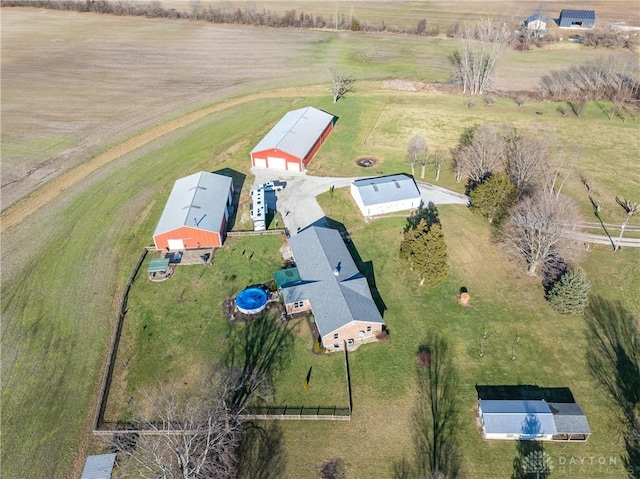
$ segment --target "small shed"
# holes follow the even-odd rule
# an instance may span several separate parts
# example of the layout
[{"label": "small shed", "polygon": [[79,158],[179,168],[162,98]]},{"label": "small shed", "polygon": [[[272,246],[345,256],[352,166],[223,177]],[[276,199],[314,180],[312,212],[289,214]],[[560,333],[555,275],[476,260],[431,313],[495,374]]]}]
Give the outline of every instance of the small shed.
[{"label": "small shed", "polygon": [[333,128],[335,117],[327,112],[311,107],[307,107],[288,112],[282,118],[263,138],[253,149],[250,153],[252,164],[255,167],[289,171],[303,172]]},{"label": "small shed", "polygon": [[546,30],[548,21],[546,18],[539,13],[535,13],[525,19],[523,23],[526,28],[531,31],[540,32]]},{"label": "small shed", "polygon": [[110,479],[111,477],[116,458],[115,452],[110,454],[94,455],[87,457],[81,477],[81,479]]},{"label": "small shed", "polygon": [[590,29],[595,26],[596,18],[596,14],[594,10],[579,10],[563,9],[560,14],[559,23],[559,28],[575,28]]},{"label": "small shed", "polygon": [[373,216],[400,211],[404,211],[419,207],[422,202],[419,190],[412,176],[404,174],[397,174],[388,176],[361,179],[353,181],[351,185],[351,193],[356,203],[364,216]]},{"label": "small shed", "polygon": [[226,235],[226,228],[233,204],[233,181],[230,177],[207,172],[199,172],[176,181],[168,199],[153,236],[156,249],[172,251],[181,251],[186,249],[209,248],[222,246]]}]

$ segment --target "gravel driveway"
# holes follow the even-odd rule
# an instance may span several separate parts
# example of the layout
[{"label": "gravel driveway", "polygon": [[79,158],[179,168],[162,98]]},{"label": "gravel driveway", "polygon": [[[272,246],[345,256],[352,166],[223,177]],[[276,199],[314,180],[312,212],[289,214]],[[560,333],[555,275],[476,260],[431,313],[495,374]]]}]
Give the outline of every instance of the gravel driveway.
[{"label": "gravel driveway", "polygon": [[[252,190],[261,184],[278,179],[287,183],[286,187],[277,193],[277,208],[284,220],[286,226],[292,235],[296,234],[298,230],[325,218],[325,214],[315,198],[320,194],[328,191],[331,186],[338,188],[349,186],[352,181],[361,177],[322,177],[310,176],[303,173],[282,172],[260,168],[251,168],[251,172],[255,175]],[[417,183],[425,204],[432,202],[437,205],[446,204],[467,204],[469,198],[458,193],[425,183]]]}]

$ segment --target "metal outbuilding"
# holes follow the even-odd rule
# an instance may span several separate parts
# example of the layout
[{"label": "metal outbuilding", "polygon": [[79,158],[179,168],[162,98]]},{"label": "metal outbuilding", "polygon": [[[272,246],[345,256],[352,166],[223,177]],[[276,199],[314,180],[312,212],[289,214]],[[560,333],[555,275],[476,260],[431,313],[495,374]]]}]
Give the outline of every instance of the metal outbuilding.
[{"label": "metal outbuilding", "polygon": [[482,424],[483,438],[488,439],[517,440],[550,440],[557,432],[552,412],[547,402],[543,400],[479,400],[479,413]]},{"label": "metal outbuilding", "polygon": [[313,107],[307,107],[288,112],[282,118],[253,149],[250,154],[253,167],[290,171],[303,172],[333,128],[335,117],[328,113]]},{"label": "metal outbuilding", "polygon": [[231,177],[205,172],[199,172],[176,181],[168,199],[153,236],[156,248],[171,251],[178,251],[187,249],[220,247],[223,243],[226,235],[226,227],[233,205],[233,182]]},{"label": "metal outbuilding", "polygon": [[589,29],[595,27],[596,18],[596,14],[594,10],[580,10],[562,9],[558,23],[560,28],[576,28]]},{"label": "metal outbuilding", "polygon": [[81,479],[110,479],[111,477],[116,458],[116,453],[111,454],[93,455],[87,457],[81,477]]},{"label": "metal outbuilding", "polygon": [[415,181],[411,176],[404,174],[398,174],[387,176],[361,179],[353,181],[351,185],[351,193],[356,203],[364,216],[374,216],[399,211],[404,211],[419,207],[422,202],[420,192]]}]

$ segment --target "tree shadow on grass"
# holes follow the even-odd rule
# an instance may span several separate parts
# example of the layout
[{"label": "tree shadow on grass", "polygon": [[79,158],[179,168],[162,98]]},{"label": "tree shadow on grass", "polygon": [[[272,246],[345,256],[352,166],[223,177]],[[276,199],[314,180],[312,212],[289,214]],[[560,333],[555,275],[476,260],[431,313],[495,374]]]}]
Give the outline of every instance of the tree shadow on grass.
[{"label": "tree shadow on grass", "polygon": [[640,330],[636,321],[632,314],[623,308],[620,302],[607,300],[599,296],[593,296],[585,313],[588,345],[586,357],[588,367],[593,377],[597,380],[618,406],[623,415],[626,432],[625,437],[626,454],[623,460],[632,477],[640,477]]},{"label": "tree shadow on grass", "polygon": [[233,406],[241,410],[252,400],[259,402],[263,400],[269,400],[270,393],[273,389],[273,382],[274,376],[288,365],[292,354],[294,337],[288,326],[279,322],[274,314],[268,313],[245,324],[230,324],[227,338],[228,346],[224,361],[234,379],[234,389],[231,394],[230,401]]},{"label": "tree shadow on grass", "polygon": [[544,446],[540,441],[524,440],[519,440],[516,446],[516,456],[513,462],[513,468],[512,479],[544,479],[550,477],[552,468],[551,459],[544,450]]},{"label": "tree shadow on grass", "polygon": [[633,316],[618,302],[610,301],[598,296],[593,296],[585,313],[588,331],[587,336],[589,346],[586,353],[587,364],[592,375],[610,395],[621,409],[628,424],[633,425],[635,418],[635,410],[640,404],[640,332]]},{"label": "tree shadow on grass", "polygon": [[275,422],[269,422],[262,427],[252,423],[246,423],[238,450],[238,465],[235,478],[240,479],[278,479],[283,476],[286,464],[286,458],[283,441],[283,433],[280,425]]}]

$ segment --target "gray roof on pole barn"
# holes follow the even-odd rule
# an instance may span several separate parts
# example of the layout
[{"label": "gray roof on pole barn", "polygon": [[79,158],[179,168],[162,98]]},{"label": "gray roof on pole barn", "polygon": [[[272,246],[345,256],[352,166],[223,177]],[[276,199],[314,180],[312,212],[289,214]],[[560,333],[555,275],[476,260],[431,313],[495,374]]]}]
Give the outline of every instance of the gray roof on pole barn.
[{"label": "gray roof on pole barn", "polygon": [[232,182],[231,177],[205,172],[204,171],[176,180],[155,231],[154,236],[185,226],[194,227],[202,230],[218,232],[223,219]]},{"label": "gray roof on pole barn", "polygon": [[87,457],[82,474],[81,479],[110,479],[115,462],[116,454],[112,453],[113,454],[93,455]]},{"label": "gray roof on pole barn", "polygon": [[333,122],[334,116],[328,113],[313,107],[307,107],[288,112],[282,118],[251,151],[251,154],[273,148],[278,149],[295,156],[303,159],[312,148],[329,124]]},{"label": "gray roof on pole barn", "polygon": [[356,180],[353,183],[357,188],[362,198],[364,205],[373,205],[415,198],[420,199],[420,192],[413,178],[404,174],[398,174],[389,176],[369,178]]},{"label": "gray roof on pole barn", "polygon": [[289,241],[301,280],[285,287],[282,291],[286,304],[309,299],[319,332],[323,336],[353,321],[360,321],[384,323],[371,294],[366,278],[360,273],[339,232],[335,229],[312,226],[301,231]]},{"label": "gray roof on pole barn", "polygon": [[542,434],[556,434],[557,430],[553,418],[553,414],[547,402],[539,400],[479,400],[479,406],[482,412],[485,433],[508,434],[516,434],[534,436]]},{"label": "gray roof on pole barn", "polygon": [[550,410],[551,409],[558,433],[577,434],[590,434],[591,432],[586,416],[580,406],[576,403],[549,403]]}]

